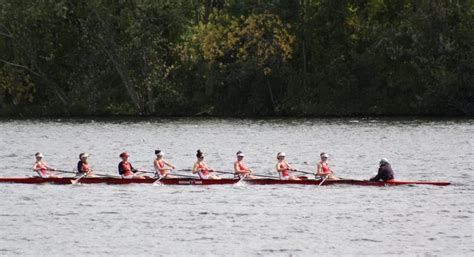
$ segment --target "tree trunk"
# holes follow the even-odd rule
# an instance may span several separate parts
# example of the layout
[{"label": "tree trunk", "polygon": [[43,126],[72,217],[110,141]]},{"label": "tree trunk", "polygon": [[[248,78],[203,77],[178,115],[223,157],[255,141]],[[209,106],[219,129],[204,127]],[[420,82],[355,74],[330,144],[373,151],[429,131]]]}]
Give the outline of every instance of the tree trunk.
[{"label": "tree trunk", "polygon": [[275,103],[273,91],[271,86],[268,80],[266,79],[264,79],[268,89],[270,102],[271,104],[271,108],[272,112],[275,112]]},{"label": "tree trunk", "polygon": [[195,25],[199,24],[200,16],[200,2],[199,0],[195,0],[194,2],[195,12],[194,21],[194,25]]},{"label": "tree trunk", "polygon": [[213,0],[206,0],[205,5],[204,22],[204,24],[207,24],[209,20],[209,17],[211,13],[213,5]]},{"label": "tree trunk", "polygon": [[113,64],[115,69],[119,75],[124,86],[130,98],[138,112],[140,116],[141,115],[145,114],[145,109],[142,102],[139,94],[134,87],[133,82],[127,70],[126,64],[117,52],[118,50],[118,46],[115,42],[113,38],[113,31],[111,33],[108,25],[100,16],[96,9],[94,7],[93,11],[96,17],[101,25],[101,30],[105,33],[107,33],[103,36],[103,40],[99,40],[99,44],[108,57]]}]

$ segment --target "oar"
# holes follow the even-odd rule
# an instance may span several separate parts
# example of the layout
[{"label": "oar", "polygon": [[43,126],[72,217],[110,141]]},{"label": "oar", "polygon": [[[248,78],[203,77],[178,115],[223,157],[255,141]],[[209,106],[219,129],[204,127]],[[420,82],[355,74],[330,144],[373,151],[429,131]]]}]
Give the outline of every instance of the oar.
[{"label": "oar", "polygon": [[60,170],[56,169],[55,171],[57,172],[64,173],[77,173],[74,171],[64,170]]},{"label": "oar", "polygon": [[181,177],[186,178],[198,179],[200,177],[188,175],[182,174],[178,174],[174,173],[169,175],[177,176]]},{"label": "oar", "polygon": [[294,172],[295,172],[311,175],[315,175],[315,173],[311,172],[304,171],[298,170],[294,170]]},{"label": "oar", "polygon": [[228,174],[235,175],[235,173],[234,172],[230,172],[215,170],[210,171],[212,170],[209,171],[212,172],[213,172],[221,174]]},{"label": "oar", "polygon": [[318,188],[320,186],[328,179],[329,175],[325,176],[323,180],[319,183]]},{"label": "oar", "polygon": [[[169,173],[170,175],[182,177],[187,178],[195,178],[193,179],[197,178],[197,177],[189,175],[181,174],[171,173],[173,174]],[[145,171],[141,171],[142,173],[155,174],[155,172]],[[184,171],[183,169],[182,171]],[[164,177],[163,175],[162,177]]]},{"label": "oar", "polygon": [[[156,175],[155,176],[155,177],[158,176],[158,172],[154,172],[146,171],[140,170],[142,171],[138,171],[137,173],[152,174]],[[158,184],[160,180],[161,180],[167,176],[160,176],[151,184]]]},{"label": "oar", "polygon": [[78,172],[73,171],[59,170],[55,170],[55,172],[64,173],[72,174],[76,174]]},{"label": "oar", "polygon": [[267,175],[257,174],[253,174],[252,172],[252,176],[263,177],[267,178],[280,179],[280,178],[276,176]]},{"label": "oar", "polygon": [[77,184],[79,181],[80,180],[84,177],[87,176],[87,173],[85,173],[81,175],[76,179],[72,179],[70,180],[73,185]]},{"label": "oar", "polygon": [[[105,174],[97,173],[95,171],[91,171],[93,172],[92,175],[103,177],[120,178],[120,176],[117,176]],[[60,170],[56,170],[57,172],[64,173],[73,174],[77,174],[77,172],[73,171]]]},{"label": "oar", "polygon": [[161,176],[152,183],[153,185],[158,184],[159,184],[162,179],[166,177],[166,174],[165,176]]},{"label": "oar", "polygon": [[91,175],[103,177],[116,178],[123,178],[120,176],[118,176],[106,174],[97,173],[94,171],[93,170]]},{"label": "oar", "polygon": [[314,173],[305,171],[297,170],[295,172],[303,173],[304,174],[313,175],[315,179],[316,180],[317,180],[323,177],[321,176],[319,176]]},{"label": "oar", "polygon": [[249,175],[247,174],[245,175],[244,175],[234,184],[239,184]]},{"label": "oar", "polygon": [[[165,178],[168,174],[164,175],[165,176],[159,175],[159,172],[157,171],[153,172],[145,171],[139,171],[143,173],[155,174],[155,176],[160,176],[151,184],[159,184],[161,180]],[[171,169],[161,169],[164,170],[173,170]]]}]

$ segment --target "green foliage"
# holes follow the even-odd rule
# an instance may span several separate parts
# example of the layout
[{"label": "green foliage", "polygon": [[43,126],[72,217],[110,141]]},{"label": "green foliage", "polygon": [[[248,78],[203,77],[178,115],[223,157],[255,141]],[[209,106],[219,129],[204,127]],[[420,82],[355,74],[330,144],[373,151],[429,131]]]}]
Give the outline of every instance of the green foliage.
[{"label": "green foliage", "polygon": [[198,52],[207,68],[202,71],[205,79],[204,97],[212,99],[212,104],[204,104],[206,108],[221,114],[231,115],[237,113],[244,113],[252,115],[267,114],[273,114],[278,107],[275,99],[279,98],[281,93],[278,89],[281,85],[275,85],[271,81],[281,75],[282,68],[292,56],[295,36],[291,34],[289,25],[283,23],[278,16],[265,12],[261,14],[255,14],[245,17],[233,17],[226,14],[216,14],[208,24],[198,24],[194,29],[192,41],[195,48],[188,51]]},{"label": "green foliage", "polygon": [[186,115],[203,114],[240,116],[285,115],[474,115],[474,3],[470,0],[436,1],[338,0],[278,0],[272,1],[236,0],[179,0],[101,1],[50,0],[34,1],[0,0],[0,115]]}]

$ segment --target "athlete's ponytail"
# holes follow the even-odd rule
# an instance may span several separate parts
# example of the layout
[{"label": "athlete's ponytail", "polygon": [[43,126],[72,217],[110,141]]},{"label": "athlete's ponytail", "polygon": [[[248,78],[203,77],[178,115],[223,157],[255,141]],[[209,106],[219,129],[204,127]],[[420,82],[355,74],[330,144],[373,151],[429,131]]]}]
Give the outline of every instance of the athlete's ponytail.
[{"label": "athlete's ponytail", "polygon": [[203,155],[203,154],[200,149],[198,149],[196,155],[197,158],[201,158]]}]

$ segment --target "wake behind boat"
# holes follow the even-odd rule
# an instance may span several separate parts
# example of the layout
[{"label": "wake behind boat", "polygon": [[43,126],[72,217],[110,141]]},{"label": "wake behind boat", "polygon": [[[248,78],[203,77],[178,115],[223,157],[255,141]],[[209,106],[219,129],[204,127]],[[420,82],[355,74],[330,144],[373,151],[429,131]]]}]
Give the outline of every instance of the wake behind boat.
[{"label": "wake behind boat", "polygon": [[[312,185],[316,186],[323,185],[344,185],[367,186],[387,186],[410,185],[423,185],[446,186],[450,185],[450,182],[422,181],[405,181],[399,180],[377,181],[357,180],[351,179],[329,180],[306,179],[298,180],[284,180],[263,178],[261,179],[244,180],[241,182],[250,185]],[[104,177],[85,177],[80,180],[80,184],[111,184],[115,185],[136,184],[152,184],[156,182],[158,178],[146,178],[142,179],[136,178]],[[226,185],[239,183],[240,179],[224,178],[218,180],[214,180],[194,178],[171,178],[160,180],[158,183],[165,185]],[[48,178],[34,177],[13,177],[9,178],[0,178],[0,183],[40,184],[59,184],[61,185],[74,184],[73,182],[76,177],[52,177]]]}]

